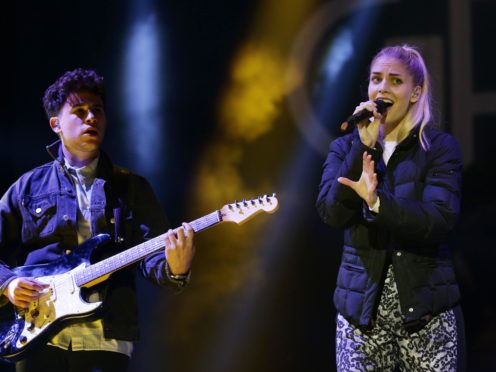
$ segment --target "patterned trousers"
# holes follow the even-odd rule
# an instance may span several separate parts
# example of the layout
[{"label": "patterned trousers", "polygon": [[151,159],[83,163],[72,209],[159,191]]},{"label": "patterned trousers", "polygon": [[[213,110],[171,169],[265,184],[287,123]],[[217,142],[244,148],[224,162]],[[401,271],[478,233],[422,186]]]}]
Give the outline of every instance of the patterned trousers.
[{"label": "patterned trousers", "polygon": [[336,348],[336,358],[337,370],[342,372],[363,371],[439,371],[445,372],[457,371],[457,359],[459,352],[457,329],[457,320],[452,309],[435,316],[418,332],[410,334],[404,329],[397,289],[392,268],[390,265],[387,275],[377,314],[376,324],[369,330],[361,330],[348,322],[340,313],[337,317]]}]

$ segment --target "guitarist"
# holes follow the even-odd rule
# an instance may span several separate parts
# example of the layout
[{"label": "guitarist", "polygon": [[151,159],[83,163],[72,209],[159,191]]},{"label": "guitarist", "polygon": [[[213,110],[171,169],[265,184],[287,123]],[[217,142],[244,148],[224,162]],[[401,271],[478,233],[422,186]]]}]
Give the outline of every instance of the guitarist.
[{"label": "guitarist", "polygon": [[[24,309],[45,290],[45,286],[33,278],[19,277],[11,270],[12,266],[46,264],[55,261],[68,254],[77,254],[78,245],[99,233],[109,233],[116,243],[98,247],[95,253],[102,257],[115,254],[115,246],[118,251],[133,246],[168,230],[167,220],[148,182],[143,178],[113,164],[101,148],[107,124],[105,113],[105,90],[103,78],[94,71],[79,68],[65,73],[45,91],[43,102],[51,129],[60,138],[46,149],[53,160],[22,175],[8,190],[0,201],[0,291],[0,303],[9,302]],[[149,256],[138,264],[112,274],[109,279],[88,289],[85,295],[88,301],[103,301],[104,305],[99,317],[68,325],[50,338],[47,344],[37,348],[16,364],[17,371],[126,371],[138,332],[135,275],[136,270],[151,282],[180,289],[188,283],[194,251],[194,232],[186,222],[182,227],[165,235],[165,249]]]}]

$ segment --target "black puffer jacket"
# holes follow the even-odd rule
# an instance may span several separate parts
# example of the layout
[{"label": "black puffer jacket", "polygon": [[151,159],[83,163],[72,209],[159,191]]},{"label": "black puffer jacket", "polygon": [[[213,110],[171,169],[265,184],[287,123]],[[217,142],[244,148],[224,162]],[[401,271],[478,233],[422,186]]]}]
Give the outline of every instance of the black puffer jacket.
[{"label": "black puffer jacket", "polygon": [[[378,144],[376,149],[371,149],[361,143],[357,130],[332,142],[324,165],[317,203],[318,212],[326,224],[344,229],[344,245],[334,298],[335,307],[345,317],[358,325],[368,326],[374,318],[378,300],[388,265],[392,263],[398,289],[402,313],[407,324],[412,324],[423,318],[435,315],[454,306],[459,300],[460,296],[452,262],[452,251],[445,243],[459,216],[462,160],[459,147],[452,136],[427,127],[424,132],[430,143],[429,151],[422,150],[417,129],[413,130],[407,138],[398,145],[386,166],[382,159],[382,150]],[[336,181],[341,176],[358,181],[362,168],[362,156],[365,150],[372,155],[377,167],[380,208],[378,214],[371,212],[361,198],[351,189]]]}]

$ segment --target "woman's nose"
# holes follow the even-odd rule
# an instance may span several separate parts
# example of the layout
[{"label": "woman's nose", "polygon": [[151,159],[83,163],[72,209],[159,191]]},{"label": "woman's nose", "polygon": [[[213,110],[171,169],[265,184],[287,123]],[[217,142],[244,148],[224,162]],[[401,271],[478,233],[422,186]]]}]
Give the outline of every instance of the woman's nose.
[{"label": "woman's nose", "polygon": [[379,85],[378,87],[378,91],[380,92],[384,92],[388,91],[389,87],[389,85],[386,79],[383,79]]}]

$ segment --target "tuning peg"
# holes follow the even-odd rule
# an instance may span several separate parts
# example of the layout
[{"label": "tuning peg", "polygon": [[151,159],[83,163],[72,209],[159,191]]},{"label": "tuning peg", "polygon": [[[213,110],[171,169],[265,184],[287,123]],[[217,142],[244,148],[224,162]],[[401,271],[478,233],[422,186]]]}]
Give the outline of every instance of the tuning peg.
[{"label": "tuning peg", "polygon": [[245,198],[243,200],[243,204],[245,207],[249,205],[248,204]]}]

